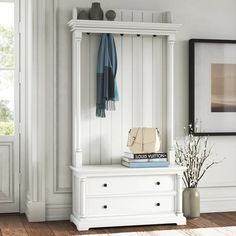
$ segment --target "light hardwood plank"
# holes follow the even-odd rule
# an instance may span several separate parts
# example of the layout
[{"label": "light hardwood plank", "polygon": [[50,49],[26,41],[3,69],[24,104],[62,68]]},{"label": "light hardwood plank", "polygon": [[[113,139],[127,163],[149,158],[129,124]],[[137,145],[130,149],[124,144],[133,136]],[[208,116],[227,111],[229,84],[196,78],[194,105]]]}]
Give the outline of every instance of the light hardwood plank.
[{"label": "light hardwood plank", "polygon": [[45,222],[41,223],[29,223],[24,215],[12,214],[4,214],[0,215],[0,236],[25,236],[29,235],[38,236],[62,236],[83,235],[87,235],[111,233],[136,232],[162,230],[172,230],[181,229],[200,228],[211,227],[232,226],[236,226],[236,212],[228,212],[226,213],[217,213],[201,214],[201,218],[191,219],[187,220],[187,225],[183,226],[171,225],[161,225],[141,226],[119,227],[110,228],[92,229],[88,231],[84,231],[78,232],[73,224],[68,221]]},{"label": "light hardwood plank", "polygon": [[207,227],[219,227],[219,225],[214,222],[211,221],[207,219],[201,217],[199,218],[193,219],[189,219],[188,224],[190,223],[190,224],[194,225],[194,227],[204,228]]},{"label": "light hardwood plank", "polygon": [[235,219],[225,217],[223,214],[224,213],[217,213],[213,214],[207,213],[209,214],[204,214],[202,217],[205,219],[207,219],[212,222],[216,224],[221,227],[226,226],[232,226],[236,225],[236,223]]},{"label": "light hardwood plank", "polygon": [[26,236],[28,235],[25,229],[23,223],[22,225],[21,219],[19,215],[13,215],[15,214],[9,215],[11,214],[7,215],[3,214],[4,215],[0,215],[0,223],[1,235],[4,236]]},{"label": "light hardwood plank", "polygon": [[28,233],[25,235],[32,236],[55,236],[53,232],[50,229],[47,224],[43,222],[41,223],[29,223],[25,216],[22,216],[21,219],[21,221],[24,226],[25,230]]},{"label": "light hardwood plank", "polygon": [[66,236],[77,235],[79,234],[77,230],[76,231],[76,227],[69,222],[67,221],[51,221],[46,223],[50,229],[54,234],[56,236]]},{"label": "light hardwood plank", "polygon": [[235,212],[227,212],[225,213],[221,213],[221,215],[232,220],[236,222],[236,216]]}]

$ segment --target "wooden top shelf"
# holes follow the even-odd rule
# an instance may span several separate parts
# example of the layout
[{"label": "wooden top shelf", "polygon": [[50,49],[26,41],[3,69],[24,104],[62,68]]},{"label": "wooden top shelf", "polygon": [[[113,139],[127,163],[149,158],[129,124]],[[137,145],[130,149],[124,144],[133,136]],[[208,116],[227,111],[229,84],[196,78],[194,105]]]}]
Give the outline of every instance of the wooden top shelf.
[{"label": "wooden top shelf", "polygon": [[166,36],[176,34],[178,30],[181,26],[180,24],[158,23],[136,22],[114,21],[104,21],[84,20],[71,20],[68,24],[70,27],[72,32],[77,30],[83,33],[101,33],[124,34],[130,34],[151,35],[164,35]]}]

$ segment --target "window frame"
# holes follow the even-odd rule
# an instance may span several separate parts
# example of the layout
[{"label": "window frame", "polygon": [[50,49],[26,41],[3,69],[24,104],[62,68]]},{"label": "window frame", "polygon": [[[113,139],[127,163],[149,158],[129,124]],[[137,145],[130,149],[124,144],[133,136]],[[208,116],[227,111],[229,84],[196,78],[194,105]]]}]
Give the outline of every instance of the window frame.
[{"label": "window frame", "polygon": [[20,38],[19,26],[20,18],[20,0],[0,0],[0,3],[13,3],[14,5],[14,67],[0,67],[0,71],[13,71],[14,75],[14,106],[13,117],[14,115],[13,122],[14,129],[13,130],[13,134],[9,135],[0,135],[1,138],[8,137],[16,137],[19,133],[20,113],[20,105],[21,101],[20,92],[20,86],[21,88],[19,77],[20,79],[20,43],[21,45]]}]

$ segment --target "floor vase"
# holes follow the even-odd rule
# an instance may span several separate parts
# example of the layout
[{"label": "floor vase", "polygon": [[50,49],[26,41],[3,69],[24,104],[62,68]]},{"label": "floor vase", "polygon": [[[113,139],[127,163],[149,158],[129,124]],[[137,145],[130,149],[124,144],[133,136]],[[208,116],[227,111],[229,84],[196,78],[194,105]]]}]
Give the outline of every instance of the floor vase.
[{"label": "floor vase", "polygon": [[199,192],[197,188],[186,188],[183,192],[183,212],[185,217],[191,218],[195,218],[200,217],[200,196]]}]

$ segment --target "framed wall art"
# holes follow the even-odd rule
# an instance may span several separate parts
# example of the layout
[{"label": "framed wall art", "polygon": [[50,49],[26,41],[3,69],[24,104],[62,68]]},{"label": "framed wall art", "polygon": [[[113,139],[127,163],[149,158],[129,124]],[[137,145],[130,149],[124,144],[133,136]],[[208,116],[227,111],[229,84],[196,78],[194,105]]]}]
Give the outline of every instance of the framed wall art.
[{"label": "framed wall art", "polygon": [[191,39],[189,42],[189,122],[193,127],[194,135],[236,135],[236,40],[225,40],[203,39]]}]

